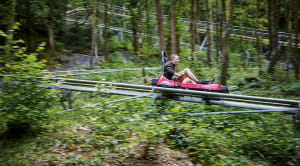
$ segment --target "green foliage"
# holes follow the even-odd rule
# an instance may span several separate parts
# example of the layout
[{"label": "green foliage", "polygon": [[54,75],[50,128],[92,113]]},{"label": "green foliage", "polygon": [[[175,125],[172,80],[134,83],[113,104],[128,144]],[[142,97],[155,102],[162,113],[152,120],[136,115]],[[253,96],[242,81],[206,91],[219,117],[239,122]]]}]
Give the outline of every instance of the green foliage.
[{"label": "green foliage", "polygon": [[[48,81],[41,72],[43,72],[44,64],[37,61],[37,53],[28,54],[25,52],[26,48],[21,46],[25,43],[21,40],[13,40],[12,36],[6,34],[2,31],[0,31],[0,35],[6,39],[9,44],[4,46],[0,46],[0,48],[9,52],[9,54],[1,55],[0,63],[1,79],[1,95],[0,99],[1,111],[1,126],[5,128],[1,129],[1,134],[6,131],[13,136],[16,135],[22,135],[26,130],[31,129],[38,128],[44,124],[49,118],[49,108],[54,100],[54,93],[50,90]],[[42,45],[36,49],[39,51],[45,47]]]},{"label": "green foliage", "polygon": [[[241,68],[230,69],[230,75],[229,86],[230,92],[237,94],[242,94],[260,96],[265,96],[277,98],[286,98],[299,100],[299,86],[300,88],[299,82],[290,76],[294,73],[288,72],[284,72],[279,69],[272,75],[266,73],[254,68],[250,68],[246,70]],[[276,67],[279,68],[281,67]]]},{"label": "green foliage", "polygon": [[[35,138],[27,139],[17,142],[10,140],[0,140],[0,164],[8,165],[109,165],[108,157],[115,156],[117,161],[125,155],[136,149],[146,157],[148,152],[154,149],[161,144],[186,152],[196,165],[292,165],[296,144],[292,139],[297,136],[290,116],[279,113],[249,114],[239,115],[213,115],[194,117],[187,116],[188,113],[223,111],[235,111],[240,109],[227,107],[149,99],[139,99],[110,104],[104,103],[121,98],[120,96],[106,95],[95,93],[72,92],[74,108],[87,104],[103,103],[97,107],[81,109],[73,112],[57,112],[59,116],[49,119],[51,109],[61,110],[57,103],[53,104],[56,94],[48,89],[48,81],[39,73],[43,71],[44,64],[37,61],[37,54],[26,53],[23,40],[15,40],[10,36],[0,31],[0,35],[10,42],[1,48],[0,65],[1,78],[0,117],[0,135],[7,131],[22,132],[28,128],[46,127],[46,131]],[[276,71],[273,76],[254,69],[245,68],[257,66],[256,58],[257,54],[254,42],[244,41],[235,35],[244,35],[253,28],[267,29],[267,15],[265,9],[267,2],[259,1],[238,1],[235,8],[234,25],[245,27],[244,31],[235,31],[231,38],[230,55],[230,64],[229,75],[228,85],[231,92],[235,94],[242,94],[299,99],[300,84],[284,71],[281,66],[277,66]],[[71,0],[67,3],[63,1],[34,1],[22,0],[18,2],[16,13],[5,6],[10,2],[0,3],[1,20],[7,21],[15,14],[24,22],[20,35],[25,37],[29,42],[45,41],[48,23],[53,23],[59,52],[66,48],[72,52],[89,53],[90,47],[91,28],[84,23],[91,13],[91,1]],[[155,65],[160,67],[160,61],[158,41],[152,37],[156,35],[156,21],[154,4],[149,5],[146,9],[145,2],[141,3],[142,13],[137,13],[137,3],[130,8],[128,4],[137,2],[115,0],[107,2],[112,10],[116,6],[124,6],[142,21],[131,25],[132,17],[115,17],[115,11],[110,12],[110,27],[122,27],[126,30],[132,30],[133,25],[139,25],[141,35],[141,56],[133,51],[132,40],[132,33],[124,34],[122,38],[117,37],[117,33],[110,30],[103,37],[109,37],[109,47],[111,54],[111,63],[105,62],[100,63],[100,68],[125,68]],[[214,67],[207,69],[201,69],[205,64],[206,56],[205,51],[195,53],[195,60],[191,63],[190,45],[181,44],[180,48],[181,64],[179,69],[189,67],[201,79],[218,79],[220,63],[214,62]],[[84,79],[141,84],[142,71],[125,71],[127,72],[94,74],[78,77]],[[74,17],[84,22],[81,24],[74,23],[58,26],[66,21],[63,17],[66,6],[73,8],[84,7],[88,9]],[[190,34],[186,33],[188,25],[182,19],[178,19],[178,36],[181,42],[190,42]],[[212,13],[212,19],[218,28],[221,3],[215,0],[209,0]],[[187,10],[191,9],[190,1],[180,1],[177,12],[178,17],[186,17],[182,5],[187,5]],[[170,6],[170,1],[162,1],[166,21],[165,25],[169,25],[168,17]],[[156,78],[162,73],[159,70],[145,74],[152,78]],[[103,38],[100,37],[98,49],[101,56]],[[165,38],[170,36],[170,28],[165,26]],[[248,51],[251,56],[247,62],[243,51]],[[125,61],[124,56],[127,52],[131,57],[131,61]],[[269,45],[268,39],[263,39],[263,48]],[[102,9],[99,9],[99,20],[103,19]],[[145,12],[150,12],[149,20],[145,20]],[[289,6],[282,3],[281,14],[285,12],[284,6]],[[39,47],[37,51],[43,50],[45,43]],[[205,16],[205,10],[201,10],[200,15]],[[147,144],[143,147],[138,145]],[[41,37],[36,38],[35,34]]]},{"label": "green foliage", "polygon": [[63,35],[58,37],[61,42],[65,43],[65,49],[70,50],[73,52],[86,53],[88,53],[89,48],[90,50],[91,43],[90,45],[91,37],[90,33],[91,29],[90,27],[86,27],[75,23],[70,23],[66,28],[65,33],[63,33]]},{"label": "green foliage", "polygon": [[[136,151],[145,157],[162,144],[187,153],[194,164],[209,165],[235,165],[239,166],[250,165],[293,165],[292,160],[297,143],[292,139],[297,136],[294,131],[293,124],[291,117],[280,113],[246,114],[222,115],[211,115],[194,117],[186,115],[189,113],[223,111],[235,111],[241,109],[228,107],[173,101],[156,100],[143,98],[110,104],[105,104],[106,102],[122,98],[123,96],[108,95],[104,96],[98,93],[73,92],[74,108],[86,104],[103,103],[97,107],[81,109],[73,112],[60,112],[59,116],[48,126],[49,133],[41,135],[38,139],[34,139],[12,146],[3,146],[0,159],[6,165],[24,165],[30,163],[49,165],[71,164],[76,165],[108,165],[112,159],[121,161],[122,156],[128,156],[132,151]],[[95,74],[88,76],[82,76],[81,79],[114,81],[136,83],[134,76],[139,78],[140,71],[130,71],[111,74]],[[230,84],[234,85],[237,80],[244,78],[248,78],[258,75],[256,70],[241,71],[239,75],[232,75]],[[243,84],[238,86],[241,93],[249,93]],[[204,73],[206,77],[212,76],[216,69],[212,69]],[[251,88],[252,93],[262,91]],[[238,73],[234,69],[231,73]],[[61,110],[61,106],[55,108]]]}]

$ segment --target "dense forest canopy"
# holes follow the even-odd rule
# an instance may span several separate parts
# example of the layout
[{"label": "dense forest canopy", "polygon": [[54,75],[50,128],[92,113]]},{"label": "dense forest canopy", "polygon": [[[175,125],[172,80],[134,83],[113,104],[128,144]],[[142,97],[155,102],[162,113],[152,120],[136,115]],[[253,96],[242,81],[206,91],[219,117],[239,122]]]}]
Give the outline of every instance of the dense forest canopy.
[{"label": "dense forest canopy", "polygon": [[[236,65],[231,59],[239,58],[245,62],[244,67],[258,67],[271,74],[275,71],[277,65],[281,65],[284,70],[293,70],[295,78],[299,79],[299,26],[299,2],[291,0],[282,1],[276,0],[261,1],[235,0],[226,1],[210,0],[192,0],[186,1],[178,0],[168,1],[158,0],[154,1],[126,0],[116,0],[112,1],[100,0],[89,0],[85,1],[77,0],[60,1],[56,0],[24,0],[20,1],[11,0],[1,3],[0,10],[1,29],[9,33],[13,25],[18,22],[21,26],[14,35],[24,40],[28,51],[32,52],[41,42],[47,42],[47,52],[40,57],[51,61],[59,59],[66,51],[86,53],[92,56],[103,56],[105,61],[109,63],[112,57],[120,50],[125,51],[132,55],[142,55],[150,58],[157,56],[162,49],[169,54],[175,53],[195,60],[204,66],[221,65],[221,80],[225,85],[227,78],[227,68]],[[5,43],[3,37],[0,43]],[[91,57],[91,63],[96,60]]]}]

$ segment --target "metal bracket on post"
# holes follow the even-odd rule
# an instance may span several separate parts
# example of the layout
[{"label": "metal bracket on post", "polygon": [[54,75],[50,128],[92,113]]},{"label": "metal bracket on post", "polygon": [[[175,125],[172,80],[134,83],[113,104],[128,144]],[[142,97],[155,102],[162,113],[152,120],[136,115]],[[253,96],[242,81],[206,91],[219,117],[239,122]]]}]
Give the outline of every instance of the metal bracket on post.
[{"label": "metal bracket on post", "polygon": [[210,99],[208,98],[203,98],[203,102],[204,100],[206,105],[211,105]]},{"label": "metal bracket on post", "polygon": [[[155,103],[158,96],[154,97],[152,97],[151,105]],[[155,91],[155,87],[153,87],[151,91],[153,94]]]},{"label": "metal bracket on post", "polygon": [[64,103],[64,94],[63,93],[65,92],[62,92],[62,96],[60,98],[60,100],[59,100],[63,108],[63,110],[66,110],[66,107]]},{"label": "metal bracket on post", "polygon": [[69,107],[69,109],[72,109],[72,97],[71,99],[72,95],[72,91],[70,90],[68,90],[66,95]]},{"label": "metal bracket on post", "polygon": [[[299,130],[300,128],[300,110],[298,111],[296,112],[293,117],[294,121],[295,129]],[[298,107],[300,109],[300,104],[299,102]]]},{"label": "metal bracket on post", "polygon": [[63,91],[62,94],[60,101],[61,104],[64,110],[66,110],[66,106],[64,102],[67,101],[68,103],[68,108],[71,109],[72,107],[72,102],[71,95],[72,91],[70,90],[66,90],[68,91]]}]

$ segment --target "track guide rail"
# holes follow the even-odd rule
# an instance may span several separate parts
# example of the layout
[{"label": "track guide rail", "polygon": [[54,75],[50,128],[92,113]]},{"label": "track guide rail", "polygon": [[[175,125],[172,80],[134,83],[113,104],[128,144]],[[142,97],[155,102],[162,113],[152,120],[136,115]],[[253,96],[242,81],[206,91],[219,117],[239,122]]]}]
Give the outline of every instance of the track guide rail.
[{"label": "track guide rail", "polygon": [[[159,98],[192,102],[231,106],[245,108],[255,109],[268,111],[275,110],[281,110],[285,112],[294,112],[300,109],[300,100],[290,100],[286,99],[270,98],[255,96],[240,95],[210,92],[198,91],[185,89],[169,88],[153,86],[138,85],[122,83],[106,82],[86,80],[72,79],[55,78],[55,80],[61,82],[59,88],[72,90],[87,91],[96,91],[100,92],[120,95],[135,96],[144,96],[142,97],[154,96]],[[296,108],[295,110],[287,109],[285,108]]]}]

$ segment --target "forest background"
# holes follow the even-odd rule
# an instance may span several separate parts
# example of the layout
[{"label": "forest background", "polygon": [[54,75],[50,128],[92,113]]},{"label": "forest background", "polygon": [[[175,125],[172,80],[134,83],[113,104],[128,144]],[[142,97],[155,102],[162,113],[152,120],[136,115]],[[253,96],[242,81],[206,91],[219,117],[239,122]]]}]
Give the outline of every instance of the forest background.
[{"label": "forest background", "polygon": [[[68,63],[74,53],[89,55],[89,66],[78,66],[79,69],[161,67],[160,52],[165,50],[168,54],[177,53],[182,60],[180,68],[189,67],[201,79],[210,79],[214,77],[221,83],[228,86],[231,93],[283,98],[299,100],[300,85],[299,81],[300,61],[300,5],[298,1],[288,0],[251,1],[247,0],[173,0],[169,1],[161,0],[150,1],[128,0],[69,0],[65,1],[55,0],[4,0],[0,3],[1,55],[0,61],[1,75],[1,142],[0,161],[6,165],[69,164],[103,165],[108,164],[117,165],[116,158],[122,163],[138,162],[151,162],[149,158],[162,148],[166,151],[177,150],[187,154],[179,157],[190,160],[193,164],[214,165],[298,165],[297,142],[292,138],[299,137],[292,118],[288,115],[276,113],[248,115],[227,115],[196,118],[187,117],[185,113],[193,111],[198,112],[223,110],[223,107],[194,104],[184,104],[172,101],[157,103],[151,106],[149,99],[134,100],[112,105],[106,105],[100,108],[83,109],[79,112],[57,116],[62,109],[59,103],[61,93],[52,90],[36,88],[40,85],[49,86],[49,78],[39,79],[47,70],[54,71]],[[161,70],[152,71],[145,70],[108,74],[92,74],[88,76],[79,76],[76,78],[94,80],[105,80],[138,84],[147,83],[154,77],[159,77]],[[118,98],[118,96],[111,96],[104,98],[96,94],[75,93],[73,101],[77,105]],[[124,154],[137,154],[131,158]],[[79,132],[79,128],[90,132]]]}]

